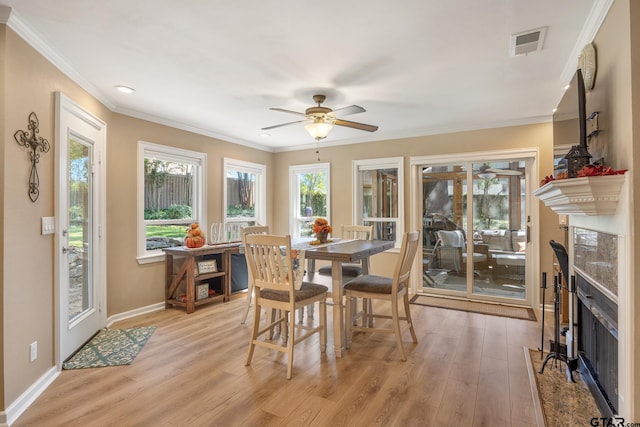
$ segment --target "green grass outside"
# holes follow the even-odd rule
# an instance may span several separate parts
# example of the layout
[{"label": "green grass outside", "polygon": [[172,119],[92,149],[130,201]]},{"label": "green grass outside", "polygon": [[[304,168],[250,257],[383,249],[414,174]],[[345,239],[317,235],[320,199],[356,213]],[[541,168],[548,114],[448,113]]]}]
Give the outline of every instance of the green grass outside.
[{"label": "green grass outside", "polygon": [[[155,237],[160,237],[173,238],[181,240],[186,236],[186,225],[164,225],[160,226],[146,226],[146,238]],[[70,225],[68,239],[70,246],[81,248],[82,246],[83,236],[82,227],[79,225]]]}]

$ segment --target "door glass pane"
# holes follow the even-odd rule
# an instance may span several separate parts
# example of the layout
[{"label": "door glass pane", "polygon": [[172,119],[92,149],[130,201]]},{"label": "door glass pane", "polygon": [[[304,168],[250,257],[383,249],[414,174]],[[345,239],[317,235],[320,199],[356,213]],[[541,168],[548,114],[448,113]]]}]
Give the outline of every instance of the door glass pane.
[{"label": "door glass pane", "polygon": [[501,161],[498,162],[473,163],[473,224],[474,270],[473,294],[525,299],[526,222],[525,217],[525,161]]},{"label": "door glass pane", "polygon": [[[526,223],[525,202],[526,198],[525,171],[526,161],[489,161],[456,165],[425,166],[423,170],[423,289],[428,292],[456,294],[468,297],[475,295],[499,298],[525,299]],[[472,174],[467,173],[469,167]]]},{"label": "door glass pane", "polygon": [[464,220],[465,199],[467,190],[466,177],[466,169],[464,165],[450,165],[444,166],[424,167],[423,172],[423,245],[424,249],[423,264],[423,285],[427,288],[435,288],[453,291],[466,292],[467,284],[465,262],[466,256]]},{"label": "door glass pane", "polygon": [[68,208],[69,224],[68,237],[69,259],[68,271],[69,277],[68,308],[68,320],[72,321],[93,306],[93,301],[91,265],[91,243],[92,218],[90,200],[92,200],[91,146],[71,138],[69,144],[68,173]]}]

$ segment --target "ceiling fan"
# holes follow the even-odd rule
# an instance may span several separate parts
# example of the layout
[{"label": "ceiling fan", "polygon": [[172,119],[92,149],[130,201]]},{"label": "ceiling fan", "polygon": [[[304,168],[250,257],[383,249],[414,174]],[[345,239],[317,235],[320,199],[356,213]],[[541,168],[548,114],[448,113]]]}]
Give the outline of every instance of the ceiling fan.
[{"label": "ceiling fan", "polygon": [[317,105],[306,109],[304,113],[285,109],[272,107],[270,110],[278,111],[305,117],[301,120],[261,128],[267,130],[299,123],[307,122],[305,128],[314,139],[319,140],[326,138],[334,125],[346,127],[372,132],[377,130],[378,126],[371,125],[350,121],[344,120],[337,118],[337,113],[342,116],[347,115],[365,112],[365,109],[357,105],[353,105],[332,110],[331,108],[320,106],[326,99],[325,95],[317,94],[312,97]]},{"label": "ceiling fan", "polygon": [[[493,168],[489,163],[484,163],[477,169],[473,169],[473,175],[481,179],[492,179],[498,176],[519,176],[523,174],[521,170]],[[423,178],[434,178],[439,175],[449,176],[452,174],[457,174],[461,176],[464,176],[468,173],[464,170],[457,172],[453,171],[453,172],[444,171],[442,172],[434,171],[432,167],[425,167],[423,170]]]},{"label": "ceiling fan", "polygon": [[485,163],[480,166],[480,167],[476,172],[474,169],[474,173],[481,179],[488,178],[494,178],[497,176],[518,176],[522,175],[522,171],[511,169],[506,169],[492,168],[489,164]]}]

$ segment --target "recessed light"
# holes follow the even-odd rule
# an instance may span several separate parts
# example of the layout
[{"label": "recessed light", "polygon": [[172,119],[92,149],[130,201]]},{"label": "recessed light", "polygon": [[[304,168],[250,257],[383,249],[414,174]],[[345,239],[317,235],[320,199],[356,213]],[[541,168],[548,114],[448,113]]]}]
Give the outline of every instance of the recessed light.
[{"label": "recessed light", "polygon": [[551,111],[555,113],[557,110],[557,108],[555,108]]},{"label": "recessed light", "polygon": [[270,134],[266,133],[261,133],[260,136],[264,138],[266,138],[270,137]]},{"label": "recessed light", "polygon": [[570,87],[569,83],[568,86],[567,84],[564,88],[565,91],[569,89]]},{"label": "recessed light", "polygon": [[118,91],[123,93],[130,94],[135,92],[135,89],[132,88],[127,86],[119,85],[115,85],[117,86],[114,86]]}]

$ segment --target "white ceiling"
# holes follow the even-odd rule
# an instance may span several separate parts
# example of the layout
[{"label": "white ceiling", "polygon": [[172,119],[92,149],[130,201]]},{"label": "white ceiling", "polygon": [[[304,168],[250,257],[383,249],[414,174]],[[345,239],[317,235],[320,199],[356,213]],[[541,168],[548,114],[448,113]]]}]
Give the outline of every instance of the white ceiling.
[{"label": "white ceiling", "polygon": [[[326,107],[337,108],[357,103],[368,111],[345,119],[380,126],[375,134],[337,126],[321,144],[343,144],[548,121],[577,65],[578,52],[593,38],[610,4],[610,0],[401,0],[330,0],[228,1],[206,0],[113,0],[97,2],[82,0],[0,0],[0,4],[12,8],[8,25],[67,74],[114,111],[238,143],[275,151],[316,145],[301,123],[269,131],[271,137],[261,137],[262,127],[298,120],[298,116],[269,110],[272,106],[301,112],[313,105],[313,93],[327,94]],[[547,26],[543,50],[516,58],[510,55],[510,35]],[[117,92],[113,85],[125,85],[137,89],[131,96]]]}]

